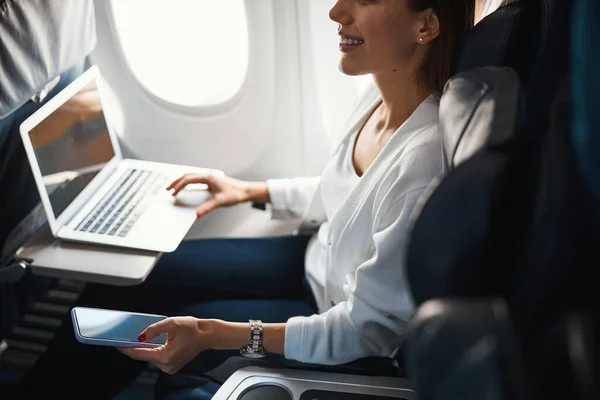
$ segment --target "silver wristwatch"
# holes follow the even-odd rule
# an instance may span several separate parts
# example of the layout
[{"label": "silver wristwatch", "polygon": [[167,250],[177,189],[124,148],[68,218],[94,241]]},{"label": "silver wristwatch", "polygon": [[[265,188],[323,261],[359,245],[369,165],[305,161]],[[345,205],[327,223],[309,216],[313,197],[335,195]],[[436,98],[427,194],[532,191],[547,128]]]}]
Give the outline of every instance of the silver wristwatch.
[{"label": "silver wristwatch", "polygon": [[263,345],[263,332],[262,321],[258,320],[250,320],[250,338],[249,345],[245,347],[240,350],[240,354],[245,357],[252,358],[261,358],[265,357]]}]

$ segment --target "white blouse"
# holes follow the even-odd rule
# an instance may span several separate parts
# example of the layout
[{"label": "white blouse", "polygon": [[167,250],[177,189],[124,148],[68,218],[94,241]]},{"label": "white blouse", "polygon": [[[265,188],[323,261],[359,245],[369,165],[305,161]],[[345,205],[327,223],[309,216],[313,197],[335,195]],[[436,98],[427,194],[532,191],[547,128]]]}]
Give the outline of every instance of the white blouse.
[{"label": "white blouse", "polygon": [[306,252],[305,263],[306,275],[319,309],[326,309],[324,295],[326,263],[327,255],[327,241],[329,229],[329,223],[345,199],[360,179],[355,170],[353,162],[353,150],[360,128],[359,126],[352,135],[349,141],[344,145],[344,149],[340,149],[340,157],[332,158],[325,168],[321,178],[321,195],[327,219],[320,227],[318,233],[309,241]]},{"label": "white blouse", "polygon": [[355,173],[351,157],[357,133],[381,99],[376,86],[371,85],[356,105],[347,132],[325,169],[322,177],[268,180],[273,218],[302,217],[301,232],[316,234],[310,240],[306,255],[306,273],[317,302],[320,314],[307,317],[295,317],[288,320],[285,339],[285,357],[303,362],[323,364],[340,364],[369,356],[391,356],[402,343],[406,322],[414,312],[414,304],[405,277],[405,250],[413,209],[422,192],[434,178],[443,173],[442,149],[438,126],[438,103],[430,95],[392,136],[360,179]]}]

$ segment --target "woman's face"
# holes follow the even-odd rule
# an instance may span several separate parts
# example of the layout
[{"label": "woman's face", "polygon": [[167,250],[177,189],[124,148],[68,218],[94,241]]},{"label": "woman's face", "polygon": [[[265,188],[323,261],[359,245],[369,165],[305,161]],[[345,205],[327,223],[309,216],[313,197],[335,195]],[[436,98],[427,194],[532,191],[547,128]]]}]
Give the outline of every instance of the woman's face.
[{"label": "woman's face", "polygon": [[337,0],[330,12],[330,18],[339,24],[338,30],[340,37],[339,48],[342,54],[340,64],[340,70],[344,73],[350,75],[359,75],[384,71],[391,71],[402,67],[412,58],[419,43],[419,33],[422,27],[422,14],[411,11],[408,6],[408,0]]}]

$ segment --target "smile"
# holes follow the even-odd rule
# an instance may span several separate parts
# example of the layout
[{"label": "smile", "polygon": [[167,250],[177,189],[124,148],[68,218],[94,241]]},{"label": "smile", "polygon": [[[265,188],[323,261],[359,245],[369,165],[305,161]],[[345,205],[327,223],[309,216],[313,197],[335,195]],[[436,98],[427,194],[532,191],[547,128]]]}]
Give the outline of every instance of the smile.
[{"label": "smile", "polygon": [[343,37],[341,37],[340,44],[347,45],[359,45],[364,43],[364,40],[360,40]]},{"label": "smile", "polygon": [[341,36],[339,47],[340,51],[345,52],[347,52],[355,49],[364,43],[364,40],[360,39],[343,36]]}]

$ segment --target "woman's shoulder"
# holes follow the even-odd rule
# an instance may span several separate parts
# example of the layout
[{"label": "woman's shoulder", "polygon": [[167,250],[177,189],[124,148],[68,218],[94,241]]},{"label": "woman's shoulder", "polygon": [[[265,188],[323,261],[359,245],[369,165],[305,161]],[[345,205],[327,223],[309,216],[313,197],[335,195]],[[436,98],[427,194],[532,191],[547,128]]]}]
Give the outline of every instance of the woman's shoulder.
[{"label": "woman's shoulder", "polygon": [[380,182],[380,193],[390,200],[397,199],[403,197],[407,194],[415,191],[422,190],[429,185],[432,180],[444,173],[444,164],[442,152],[442,144],[438,123],[431,123],[424,127],[412,137],[408,141],[402,151],[389,167]]},{"label": "woman's shoulder", "polygon": [[442,138],[438,120],[427,123],[413,135],[410,138],[406,143],[404,151],[406,153],[416,152],[419,153],[428,153],[439,150],[441,155]]}]

